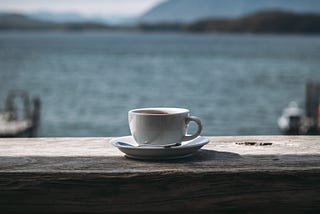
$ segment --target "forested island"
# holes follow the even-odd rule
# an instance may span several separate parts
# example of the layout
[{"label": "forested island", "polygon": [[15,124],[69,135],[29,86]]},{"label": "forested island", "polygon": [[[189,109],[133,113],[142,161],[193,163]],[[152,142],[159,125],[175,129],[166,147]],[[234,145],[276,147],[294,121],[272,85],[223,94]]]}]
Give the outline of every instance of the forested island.
[{"label": "forested island", "polygon": [[153,25],[144,24],[140,25],[140,29],[149,31],[160,30],[170,30],[168,31],[176,30],[190,32],[215,32],[238,33],[309,33],[320,33],[320,14],[299,14],[291,12],[281,11],[262,11],[238,18],[212,19],[207,19],[199,21],[189,24],[178,24],[180,23],[172,24],[151,24]]}]

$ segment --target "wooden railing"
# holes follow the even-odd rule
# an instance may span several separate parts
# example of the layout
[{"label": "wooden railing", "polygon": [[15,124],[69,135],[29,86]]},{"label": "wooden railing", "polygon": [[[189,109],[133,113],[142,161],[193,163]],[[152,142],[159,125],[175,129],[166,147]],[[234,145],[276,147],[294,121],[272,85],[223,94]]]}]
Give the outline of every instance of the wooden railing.
[{"label": "wooden railing", "polygon": [[240,137],[209,137],[210,143],[205,146],[193,156],[185,159],[165,161],[140,161],[127,158],[116,148],[109,144],[109,138],[24,138],[0,139],[0,213],[21,212],[57,213],[84,212],[92,213],[101,212],[105,213],[112,212],[189,212],[196,213],[201,211],[211,213],[215,211],[272,212],[276,211],[311,212],[320,211],[320,136],[244,136]]}]

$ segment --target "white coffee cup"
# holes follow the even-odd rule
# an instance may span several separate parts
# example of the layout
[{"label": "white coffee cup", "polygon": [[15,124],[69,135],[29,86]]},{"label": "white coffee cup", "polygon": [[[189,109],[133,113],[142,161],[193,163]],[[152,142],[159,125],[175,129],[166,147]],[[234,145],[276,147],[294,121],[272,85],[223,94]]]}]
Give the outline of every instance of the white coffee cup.
[{"label": "white coffee cup", "polygon": [[[200,120],[196,117],[190,116],[190,112],[188,109],[180,108],[143,108],[139,109],[133,109],[128,112],[128,118],[130,130],[132,135],[136,142],[140,145],[167,146],[180,144],[182,141],[186,141],[191,140],[199,136],[202,130],[202,125]],[[192,121],[197,124],[198,128],[195,134],[191,135],[186,135],[188,124]]]}]

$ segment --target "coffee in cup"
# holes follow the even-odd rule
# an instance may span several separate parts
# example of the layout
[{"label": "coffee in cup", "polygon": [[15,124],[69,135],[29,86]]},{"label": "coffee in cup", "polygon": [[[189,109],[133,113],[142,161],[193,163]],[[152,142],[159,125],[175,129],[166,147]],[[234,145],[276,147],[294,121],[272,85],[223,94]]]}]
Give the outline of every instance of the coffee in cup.
[{"label": "coffee in cup", "polygon": [[[190,116],[190,112],[188,109],[180,108],[143,108],[141,109],[133,109],[128,112],[128,118],[130,130],[132,135],[136,142],[140,145],[165,146],[174,145],[180,144],[182,141],[186,141],[194,139],[199,136],[202,130],[202,125],[200,119],[194,116]],[[195,134],[191,135],[186,135],[189,122],[194,121],[197,124],[198,128]]]}]

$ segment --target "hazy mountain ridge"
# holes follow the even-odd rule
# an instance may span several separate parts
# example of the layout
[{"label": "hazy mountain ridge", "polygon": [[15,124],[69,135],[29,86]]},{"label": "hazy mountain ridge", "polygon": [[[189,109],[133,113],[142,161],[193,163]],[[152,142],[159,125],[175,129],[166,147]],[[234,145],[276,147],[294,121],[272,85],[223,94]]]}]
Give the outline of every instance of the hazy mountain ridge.
[{"label": "hazy mountain ridge", "polygon": [[200,0],[169,0],[156,6],[147,12],[141,17],[140,22],[143,23],[176,23],[181,22],[188,23],[209,18],[232,18],[239,17],[262,10],[281,10],[290,11],[298,13],[320,13],[320,0]]},{"label": "hazy mountain ridge", "polygon": [[193,32],[225,32],[258,33],[306,33],[311,34],[316,33],[320,33],[320,14],[299,14],[291,12],[281,11],[260,11],[240,18],[228,19],[210,19],[201,21],[191,24],[187,26],[187,30]]},{"label": "hazy mountain ridge", "polygon": [[79,22],[58,23],[47,21],[42,21],[31,18],[25,15],[19,14],[13,14],[4,13],[0,14],[0,30],[93,30],[110,29],[110,26],[103,24],[91,22],[83,22],[79,23]]},{"label": "hazy mountain ridge", "polygon": [[[156,5],[140,17],[110,15],[104,14],[87,15],[71,12],[35,11],[21,14],[31,19],[44,22],[65,23],[93,23],[111,25],[134,25],[138,23],[190,23],[204,19],[219,18],[238,18],[258,11],[267,10],[278,10],[291,11],[297,13],[320,13],[320,0],[199,0],[169,0]],[[11,13],[1,12],[0,10],[0,14],[4,15]]]},{"label": "hazy mountain ridge", "polygon": [[140,28],[146,31],[171,31],[194,32],[202,33],[211,32],[238,33],[247,33],[286,34],[320,34],[320,14],[299,14],[291,12],[274,10],[276,11],[261,11],[238,18],[227,18],[209,19],[203,20],[189,24],[170,23],[148,24],[141,24]]},{"label": "hazy mountain ridge", "polygon": [[14,14],[5,13],[1,13],[0,16],[0,29],[17,29],[17,28],[21,29],[40,28],[46,28],[44,27],[50,28],[52,24],[53,23],[42,21],[36,20],[21,14],[17,14],[13,13]]}]

